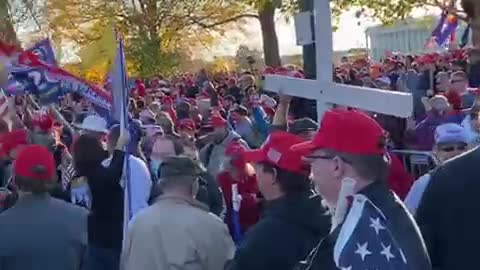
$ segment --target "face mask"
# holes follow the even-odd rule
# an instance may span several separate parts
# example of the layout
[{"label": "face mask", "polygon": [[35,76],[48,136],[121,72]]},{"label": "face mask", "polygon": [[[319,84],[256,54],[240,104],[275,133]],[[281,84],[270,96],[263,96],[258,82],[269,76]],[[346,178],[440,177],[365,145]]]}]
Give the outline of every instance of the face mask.
[{"label": "face mask", "polygon": [[151,160],[150,163],[150,168],[152,173],[156,176],[160,175],[159,174],[159,169],[162,162],[162,160]]}]

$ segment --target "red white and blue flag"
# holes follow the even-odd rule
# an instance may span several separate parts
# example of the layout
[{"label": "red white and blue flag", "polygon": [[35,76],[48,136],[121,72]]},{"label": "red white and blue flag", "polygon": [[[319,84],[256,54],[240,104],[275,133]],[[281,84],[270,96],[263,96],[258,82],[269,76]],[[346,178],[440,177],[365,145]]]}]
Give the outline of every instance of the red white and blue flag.
[{"label": "red white and blue flag", "polygon": [[404,254],[396,236],[392,234],[387,224],[387,220],[379,208],[378,208],[365,196],[361,194],[357,194],[353,196],[352,205],[346,218],[342,226],[334,248],[334,260],[338,268],[342,270],[367,269],[398,270],[415,270],[415,269]]}]

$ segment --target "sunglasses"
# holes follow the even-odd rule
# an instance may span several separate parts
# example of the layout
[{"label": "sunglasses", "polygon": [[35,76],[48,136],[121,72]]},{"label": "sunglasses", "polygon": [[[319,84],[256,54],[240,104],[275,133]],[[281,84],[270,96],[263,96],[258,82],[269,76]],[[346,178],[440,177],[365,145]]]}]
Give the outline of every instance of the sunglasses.
[{"label": "sunglasses", "polygon": [[455,151],[465,151],[467,149],[467,145],[465,144],[461,144],[463,145],[458,145],[440,146],[439,149],[440,151],[448,153]]}]

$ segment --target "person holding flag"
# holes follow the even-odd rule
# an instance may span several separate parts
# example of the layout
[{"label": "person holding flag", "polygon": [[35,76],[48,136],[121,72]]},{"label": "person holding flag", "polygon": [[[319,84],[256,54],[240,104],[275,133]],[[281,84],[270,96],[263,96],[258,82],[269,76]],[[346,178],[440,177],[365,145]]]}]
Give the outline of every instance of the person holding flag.
[{"label": "person holding flag", "polygon": [[318,132],[312,140],[292,147],[293,152],[302,155],[311,166],[314,184],[334,214],[332,232],[318,244],[305,261],[301,262],[297,269],[335,270],[340,269],[390,269],[427,270],[431,268],[426,248],[417,226],[401,201],[387,187],[387,179],[389,163],[386,154],[384,131],[376,121],[365,114],[357,111],[333,109],[325,113]]}]

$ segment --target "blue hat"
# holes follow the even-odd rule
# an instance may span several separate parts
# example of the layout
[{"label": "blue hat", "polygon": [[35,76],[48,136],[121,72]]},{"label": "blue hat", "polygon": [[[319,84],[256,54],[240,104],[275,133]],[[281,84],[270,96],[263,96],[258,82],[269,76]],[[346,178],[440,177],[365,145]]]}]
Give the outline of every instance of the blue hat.
[{"label": "blue hat", "polygon": [[454,143],[468,143],[468,137],[465,128],[457,124],[453,123],[448,123],[440,125],[436,128],[435,133],[435,144]]}]

